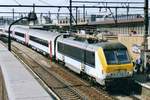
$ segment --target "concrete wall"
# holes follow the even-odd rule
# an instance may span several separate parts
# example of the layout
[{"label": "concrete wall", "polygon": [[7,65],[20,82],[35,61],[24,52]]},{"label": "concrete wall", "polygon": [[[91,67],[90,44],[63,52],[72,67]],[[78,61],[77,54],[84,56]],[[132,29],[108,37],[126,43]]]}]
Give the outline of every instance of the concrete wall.
[{"label": "concrete wall", "polygon": [[132,48],[133,45],[136,44],[140,46],[142,45],[144,39],[143,35],[135,34],[137,35],[120,34],[118,34],[118,41],[124,44],[128,49],[129,53],[130,53],[132,58],[134,59],[132,60],[136,60],[136,58],[140,55],[136,53],[133,53]]}]

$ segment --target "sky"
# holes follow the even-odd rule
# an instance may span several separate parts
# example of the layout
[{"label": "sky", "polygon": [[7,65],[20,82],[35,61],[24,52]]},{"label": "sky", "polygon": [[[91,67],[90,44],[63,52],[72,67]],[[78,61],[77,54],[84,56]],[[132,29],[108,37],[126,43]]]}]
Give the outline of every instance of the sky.
[{"label": "sky", "polygon": [[[3,5],[20,5],[18,4],[25,5],[32,5],[34,3],[36,5],[58,5],[62,6],[65,5],[69,5],[69,0],[0,0],[0,4]],[[144,0],[73,0],[76,1],[93,1],[106,2],[110,2],[108,1],[113,2],[137,2],[135,1],[140,2],[144,2]],[[95,13],[95,14],[99,13],[97,14],[102,13],[111,13],[107,11],[109,10],[103,9],[86,9],[87,13],[90,14]],[[56,12],[54,13],[58,12],[58,9],[46,8],[36,8],[36,12],[46,12],[46,14],[49,10],[51,13]],[[19,12],[17,11],[27,12],[32,11],[32,8],[15,8],[15,11]],[[10,7],[6,8],[0,8],[1,13],[3,11],[7,11],[12,12],[12,9],[14,8],[9,8]],[[121,9],[119,10],[117,11],[122,14],[126,13],[126,10]],[[65,12],[69,13],[69,10],[67,9],[60,9],[60,12]],[[138,9],[134,11],[130,10],[131,14],[133,12],[142,13],[139,11],[142,11]],[[101,5],[103,4],[89,4],[95,6]],[[83,9],[80,9],[80,13],[84,12],[83,11]],[[75,13],[75,9],[73,9],[74,14]],[[114,10],[115,9],[111,10],[114,11]],[[74,3],[73,5],[75,5]],[[134,6],[133,4],[132,6]]]},{"label": "sky", "polygon": [[[3,4],[18,4],[16,3],[25,4],[33,4],[33,3],[37,4],[41,4],[46,5],[44,4],[48,3],[52,5],[65,5],[69,3],[69,0],[0,0],[0,3]],[[138,1],[143,2],[144,2],[144,0],[74,0],[76,1],[99,1],[106,2],[106,1],[110,2],[108,1],[113,2],[137,2],[135,1],[140,2]],[[71,0],[73,1],[75,1],[73,0]]]},{"label": "sky", "polygon": [[[6,5],[4,4],[9,5],[11,4],[12,5],[20,4],[25,5],[32,5],[33,3],[37,5],[69,5],[69,0],[0,0],[0,4],[3,5],[3,4]],[[71,0],[74,1],[93,1],[106,2],[110,2],[108,1],[113,2],[137,2],[135,1],[140,2],[144,2],[144,0]],[[6,10],[11,10],[7,8]],[[93,4],[91,5],[95,5],[97,4]],[[20,9],[16,9],[19,10],[20,12]]]}]

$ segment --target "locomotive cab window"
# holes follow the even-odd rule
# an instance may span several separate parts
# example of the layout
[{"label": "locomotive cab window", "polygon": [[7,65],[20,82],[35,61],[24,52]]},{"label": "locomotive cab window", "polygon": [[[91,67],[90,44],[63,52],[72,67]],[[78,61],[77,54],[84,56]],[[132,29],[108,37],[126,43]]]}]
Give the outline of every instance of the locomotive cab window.
[{"label": "locomotive cab window", "polygon": [[104,51],[107,63],[108,64],[116,64],[117,62],[116,55],[115,57],[115,52],[110,50],[106,51]]},{"label": "locomotive cab window", "polygon": [[129,63],[130,61],[129,56],[127,52],[127,50],[119,50],[115,53],[117,53],[116,56],[117,54],[118,62],[122,64],[123,63]]},{"label": "locomotive cab window", "polygon": [[106,58],[107,64],[123,64],[131,62],[130,61],[129,56],[127,52],[127,50],[104,50],[104,53]]}]

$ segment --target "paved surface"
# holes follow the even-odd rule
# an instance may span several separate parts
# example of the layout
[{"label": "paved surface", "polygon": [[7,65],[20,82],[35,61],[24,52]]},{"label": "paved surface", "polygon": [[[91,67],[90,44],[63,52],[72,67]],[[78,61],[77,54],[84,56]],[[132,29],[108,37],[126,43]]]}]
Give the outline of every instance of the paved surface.
[{"label": "paved surface", "polygon": [[140,84],[140,85],[149,89],[150,89],[150,74],[148,79],[146,76],[146,74],[136,74],[138,75],[134,75],[134,78],[136,82]]},{"label": "paved surface", "polygon": [[137,75],[134,76],[135,81],[142,87],[139,87],[138,89],[141,94],[141,99],[144,100],[150,100],[150,76],[148,79],[147,76],[149,75],[143,74],[139,74]]},{"label": "paved surface", "polygon": [[8,95],[9,100],[52,100],[52,98],[34,78],[26,69],[23,64],[18,61],[4,46],[0,44],[0,67],[2,71],[3,76],[5,85],[6,85],[6,88]]}]

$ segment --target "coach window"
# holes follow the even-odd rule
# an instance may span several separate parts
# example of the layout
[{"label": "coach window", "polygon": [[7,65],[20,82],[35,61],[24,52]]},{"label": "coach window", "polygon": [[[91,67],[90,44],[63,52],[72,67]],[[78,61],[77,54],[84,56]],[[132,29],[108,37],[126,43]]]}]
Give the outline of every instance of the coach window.
[{"label": "coach window", "polygon": [[57,45],[58,43],[58,52],[65,54],[64,53],[64,45],[62,43],[58,42]]},{"label": "coach window", "polygon": [[5,30],[6,33],[9,33],[7,32],[9,31]]},{"label": "coach window", "polygon": [[58,42],[58,51],[63,54],[71,58],[79,61],[83,61],[83,59],[82,55],[84,54],[82,49],[68,45],[64,44]]},{"label": "coach window", "polygon": [[[9,33],[7,32],[9,31],[5,30],[6,33]],[[12,33],[12,31],[9,32]]]},{"label": "coach window", "polygon": [[67,51],[68,56],[72,57],[72,58],[81,62],[82,62],[84,58],[81,56],[84,55],[83,50],[77,47],[73,47],[73,46],[66,45],[65,47],[65,51]]},{"label": "coach window", "polygon": [[15,32],[15,35],[22,37],[24,37],[24,34],[17,32]]},{"label": "coach window", "polygon": [[30,40],[31,40],[40,44],[44,46],[48,47],[48,42],[45,40],[32,36],[30,36]]},{"label": "coach window", "polygon": [[77,47],[70,46],[71,50],[71,52],[70,52],[73,58],[81,62],[81,60],[82,62],[84,58],[81,56],[84,54],[82,49],[81,49]]}]

